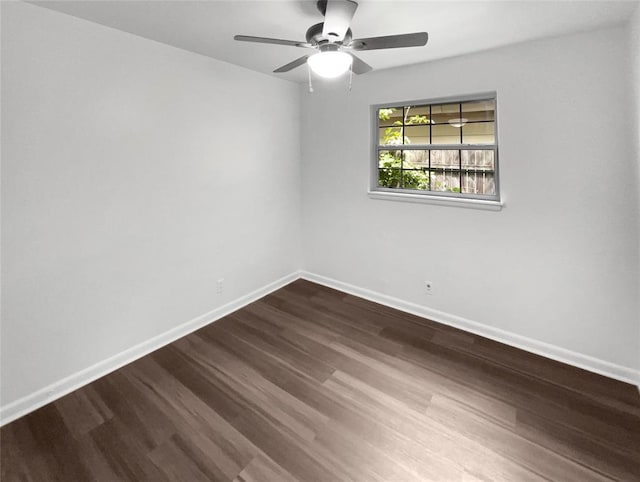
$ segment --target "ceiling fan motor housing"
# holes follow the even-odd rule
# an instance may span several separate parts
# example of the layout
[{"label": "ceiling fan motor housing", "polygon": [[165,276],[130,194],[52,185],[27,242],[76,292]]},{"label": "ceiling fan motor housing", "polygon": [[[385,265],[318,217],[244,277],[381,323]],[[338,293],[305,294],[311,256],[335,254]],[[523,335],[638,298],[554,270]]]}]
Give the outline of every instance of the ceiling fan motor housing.
[{"label": "ceiling fan motor housing", "polygon": [[[331,42],[331,40],[323,36],[323,31],[324,23],[323,22],[313,25],[307,30],[306,35],[306,39],[307,43],[314,45],[321,45],[325,43]],[[352,32],[350,27],[345,34],[344,39],[339,42],[334,43],[342,45],[347,45],[351,42],[352,38]]]}]

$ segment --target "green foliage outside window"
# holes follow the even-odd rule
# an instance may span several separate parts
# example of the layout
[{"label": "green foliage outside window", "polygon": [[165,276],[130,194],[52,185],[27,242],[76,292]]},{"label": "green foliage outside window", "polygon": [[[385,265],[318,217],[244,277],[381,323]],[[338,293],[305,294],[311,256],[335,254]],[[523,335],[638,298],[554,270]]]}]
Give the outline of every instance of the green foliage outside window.
[{"label": "green foliage outside window", "polygon": [[417,168],[414,164],[406,160],[403,162],[400,150],[393,153],[387,152],[381,152],[379,156],[379,185],[382,187],[412,189],[419,189],[423,190],[428,189],[429,180],[428,174],[420,170],[415,171],[406,169],[412,169]]},{"label": "green foliage outside window", "polygon": [[[423,170],[422,166],[411,162],[402,151],[379,151],[378,185],[382,187],[401,189],[429,190],[429,174]],[[387,127],[384,132],[382,141],[383,145],[405,145],[411,143],[410,139],[402,134],[402,125],[429,124],[429,117],[422,115],[413,115],[406,118],[403,124],[402,120],[393,121],[393,127]],[[431,190],[454,192],[459,193],[461,188],[448,186],[434,175],[431,180]],[[379,120],[388,121],[396,109],[392,108],[379,109]]]},{"label": "green foliage outside window", "polygon": [[[429,178],[428,174],[420,170],[412,170],[421,168],[406,159],[403,160],[401,151],[385,151],[379,153],[379,184],[381,187],[425,190],[429,188]],[[396,128],[390,127],[385,130],[383,137],[383,144],[388,145],[396,145],[409,144],[410,140],[406,137],[402,138],[402,130]],[[388,120],[395,109],[379,109],[379,120]],[[411,119],[417,123],[426,123],[428,120],[426,116],[412,116]],[[402,121],[395,121],[394,125],[403,126]]]}]

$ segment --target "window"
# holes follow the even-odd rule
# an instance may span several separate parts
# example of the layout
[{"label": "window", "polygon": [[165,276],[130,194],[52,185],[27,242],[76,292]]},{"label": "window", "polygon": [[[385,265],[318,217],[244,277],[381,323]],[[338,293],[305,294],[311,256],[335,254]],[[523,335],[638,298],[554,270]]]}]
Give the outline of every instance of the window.
[{"label": "window", "polygon": [[374,106],[374,160],[372,180],[372,191],[379,192],[418,194],[428,197],[471,199],[499,201],[496,96],[492,94],[464,98]]}]

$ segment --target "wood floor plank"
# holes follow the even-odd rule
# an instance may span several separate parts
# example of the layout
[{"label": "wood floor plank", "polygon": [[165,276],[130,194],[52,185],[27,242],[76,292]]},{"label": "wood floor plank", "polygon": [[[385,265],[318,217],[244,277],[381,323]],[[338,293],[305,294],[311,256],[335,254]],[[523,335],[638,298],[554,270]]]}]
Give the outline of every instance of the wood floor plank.
[{"label": "wood floor plank", "polygon": [[[491,364],[471,357],[464,353],[452,351],[423,339],[410,339],[403,335],[406,343],[405,349],[397,356],[437,372],[451,379],[460,381],[486,394],[490,393],[507,402],[534,412],[548,413],[550,418],[556,418],[560,421],[570,419],[572,423],[594,436],[598,436],[609,443],[625,446],[640,446],[640,418],[632,412],[623,413],[619,410],[599,404],[591,398],[582,396],[578,393],[540,380],[535,377],[514,371],[496,364]],[[469,377],[470,372],[474,373],[474,377]]]},{"label": "wood floor plank", "polygon": [[516,431],[519,435],[540,445],[546,446],[553,451],[603,474],[608,474],[618,479],[625,480],[640,480],[640,447],[614,448],[592,437],[565,425],[556,423],[534,413],[522,411],[518,413]]},{"label": "wood floor plank", "polygon": [[336,457],[324,457],[312,448],[308,442],[285,427],[254,412],[247,412],[233,423],[240,431],[250,437],[260,449],[285,470],[301,480],[347,480],[352,479],[345,468]]},{"label": "wood floor plank", "polygon": [[294,482],[297,480],[280,466],[264,455],[259,455],[252,460],[232,482]]},{"label": "wood floor plank", "polygon": [[640,480],[640,396],[634,387],[301,279],[226,317],[100,379],[0,429],[0,472],[2,481],[237,481],[421,481],[426,480],[495,481],[565,481]]},{"label": "wood floor plank", "polygon": [[32,435],[28,423],[14,423],[0,429],[0,449],[2,457],[0,461],[0,480],[25,481],[55,480],[56,475],[47,467],[44,452],[38,445]]},{"label": "wood floor plank", "polygon": [[221,351],[201,350],[211,346],[203,343],[189,345],[192,356],[215,363],[215,368],[207,374],[216,378],[227,387],[229,391],[237,396],[239,402],[248,410],[253,409],[267,412],[280,423],[287,426],[293,430],[300,436],[308,440],[313,440],[318,427],[326,423],[327,417],[302,403],[283,390],[258,376],[255,371],[237,362]]},{"label": "wood floor plank", "polygon": [[80,459],[74,456],[80,450],[67,428],[61,415],[54,405],[48,405],[33,415],[28,421],[28,427],[38,453],[46,462],[47,472],[58,474],[62,480],[84,480],[90,477],[90,472]]},{"label": "wood floor plank", "polygon": [[428,411],[427,416],[455,430],[473,440],[480,441],[489,449],[511,460],[517,460],[519,464],[536,472],[551,480],[576,481],[601,481],[607,478],[575,461],[556,453],[552,450],[529,440],[506,428],[493,424],[450,399],[435,397]]},{"label": "wood floor plank", "polygon": [[[91,439],[99,455],[105,462],[111,472],[117,475],[117,480],[135,481],[140,480],[153,480],[166,481],[167,477],[146,457],[151,449],[138,435],[131,427],[115,416],[114,418],[97,427],[90,432]],[[107,470],[101,464],[100,470]],[[71,480],[91,480],[85,478]]]},{"label": "wood floor plank", "polygon": [[[150,357],[133,365],[131,376],[137,383],[147,387],[150,399],[154,400],[163,412],[165,417],[172,420],[177,428],[177,434],[189,439],[202,450],[208,453],[216,453],[215,462],[223,473],[236,474],[260,453],[259,449],[247,438],[239,432],[204,400],[198,397],[167,372]],[[148,380],[153,380],[152,385]]]},{"label": "wood floor plank", "polygon": [[[337,372],[324,384],[330,389],[335,385],[334,392],[349,402],[349,406],[357,407],[357,415],[346,413],[335,418],[342,420],[343,425],[358,434],[372,436],[372,429],[378,438],[381,433],[386,435],[389,450],[400,450],[404,452],[403,461],[410,464],[413,459],[413,470],[436,469],[437,474],[444,475],[449,479],[454,478],[451,472],[453,468],[470,471],[489,480],[540,480],[535,473],[486,448],[483,444],[474,441],[426,416],[424,412],[408,409],[368,384],[345,373]],[[387,407],[391,409],[387,411],[387,417],[380,419],[378,414]],[[433,473],[422,473],[421,478],[435,478]]]},{"label": "wood floor plank", "polygon": [[175,434],[171,439],[166,441],[149,453],[148,457],[169,480],[178,482],[186,480],[193,481],[227,481],[236,475],[237,471],[233,470],[231,474],[220,469],[219,463],[214,462],[224,458],[220,450],[210,450],[215,447],[212,443],[205,446],[198,440],[189,440]]},{"label": "wood floor plank", "polygon": [[87,390],[78,390],[59,400],[56,406],[63,418],[66,426],[75,437],[79,438],[86,434],[91,430],[113,417],[112,413],[92,387],[87,387]]}]

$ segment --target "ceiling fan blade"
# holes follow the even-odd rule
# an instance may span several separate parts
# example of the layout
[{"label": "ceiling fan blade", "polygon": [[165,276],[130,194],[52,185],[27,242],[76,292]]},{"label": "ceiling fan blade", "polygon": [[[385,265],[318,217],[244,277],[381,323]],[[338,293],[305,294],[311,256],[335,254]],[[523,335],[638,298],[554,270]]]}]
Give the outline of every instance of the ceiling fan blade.
[{"label": "ceiling fan blade", "polygon": [[409,47],[422,46],[426,45],[428,38],[428,34],[425,32],[385,36],[358,39],[354,39],[348,47],[358,51]]},{"label": "ceiling fan blade", "polygon": [[363,74],[368,72],[372,70],[372,67],[358,57],[352,54],[349,54],[353,57],[352,70],[355,74]]},{"label": "ceiling fan blade", "polygon": [[282,73],[290,71],[297,67],[298,67],[306,63],[307,59],[310,55],[305,55],[285,65],[284,65],[273,71],[275,73]]},{"label": "ceiling fan blade", "polygon": [[352,19],[358,6],[357,2],[350,0],[327,0],[326,9],[322,35],[331,41],[342,41],[348,29]]},{"label": "ceiling fan blade", "polygon": [[299,47],[308,48],[312,48],[313,46],[305,42],[299,41],[295,41],[278,39],[261,37],[250,36],[242,35],[235,35],[233,40],[248,42],[260,43],[281,45]]}]

